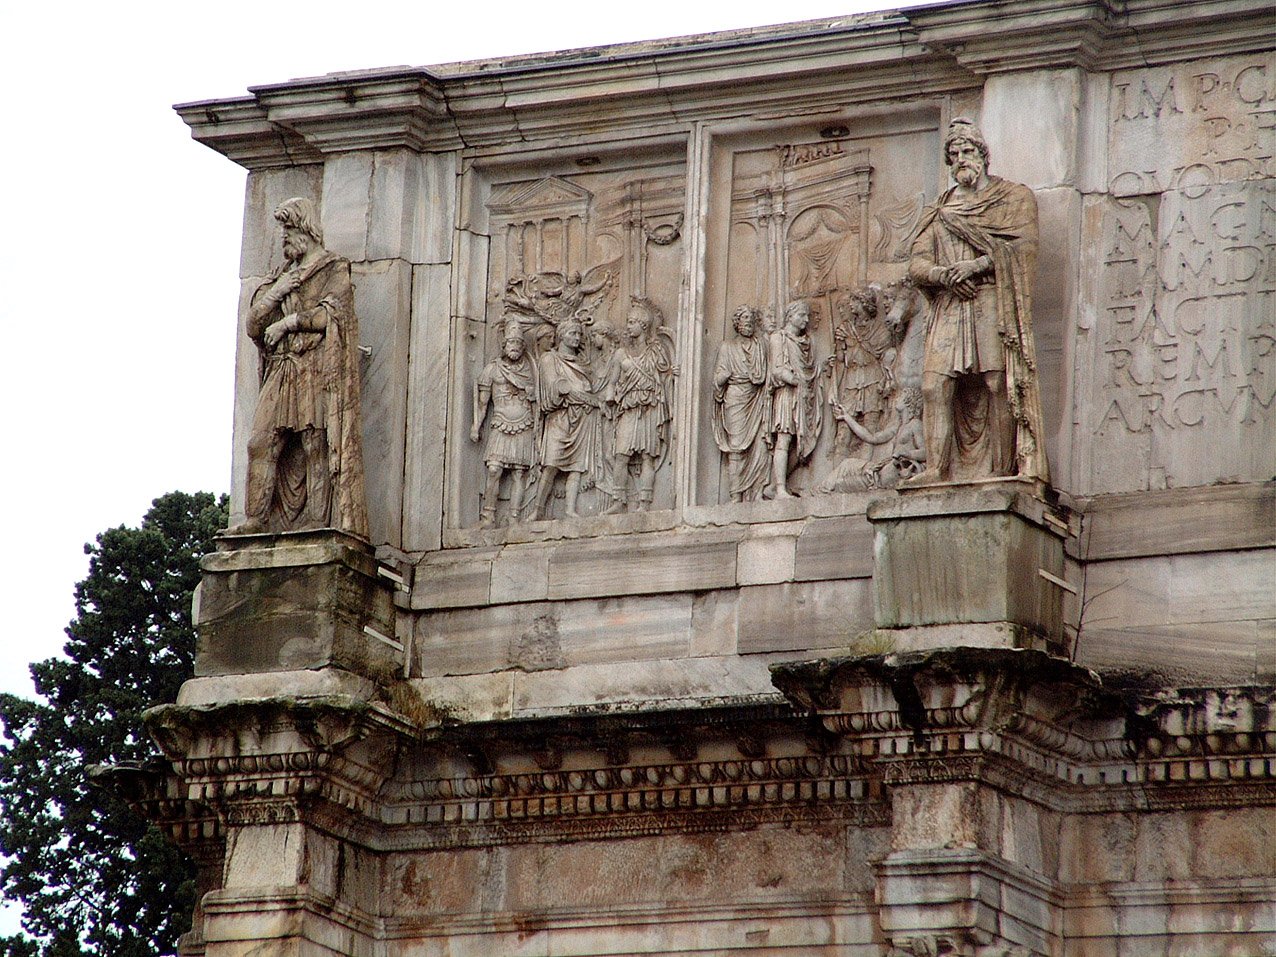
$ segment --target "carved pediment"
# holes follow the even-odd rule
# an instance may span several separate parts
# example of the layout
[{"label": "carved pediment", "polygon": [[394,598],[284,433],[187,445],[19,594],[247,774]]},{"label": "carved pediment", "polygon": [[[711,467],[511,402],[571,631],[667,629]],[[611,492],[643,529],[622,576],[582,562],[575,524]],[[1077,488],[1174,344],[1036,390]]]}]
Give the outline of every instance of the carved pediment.
[{"label": "carved pediment", "polygon": [[512,184],[495,191],[487,206],[492,214],[498,218],[539,220],[572,216],[584,216],[588,211],[593,200],[593,193],[563,178],[552,176],[530,183]]}]

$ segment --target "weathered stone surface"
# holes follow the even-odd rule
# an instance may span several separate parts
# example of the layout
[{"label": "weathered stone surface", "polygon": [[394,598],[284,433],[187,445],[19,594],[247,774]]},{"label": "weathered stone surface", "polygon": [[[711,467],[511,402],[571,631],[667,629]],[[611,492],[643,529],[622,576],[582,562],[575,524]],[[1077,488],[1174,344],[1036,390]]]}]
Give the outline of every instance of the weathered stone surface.
[{"label": "weathered stone surface", "polygon": [[731,656],[579,666],[560,671],[516,673],[514,711],[518,715],[544,715],[570,712],[583,707],[624,707],[641,700],[646,707],[670,707],[677,703],[740,698],[775,698],[762,656],[742,658]]},{"label": "weathered stone surface", "polygon": [[329,248],[354,262],[367,260],[367,241],[371,196],[371,181],[374,161],[372,154],[364,152],[351,152],[327,159],[324,164],[323,181],[322,218],[325,240]]},{"label": "weathered stone surface", "polygon": [[446,263],[451,260],[454,218],[455,188],[455,162],[451,153],[416,154],[405,150],[376,152],[372,174],[367,245],[367,259],[403,259],[413,264]]},{"label": "weathered stone surface", "polygon": [[614,594],[633,594],[729,587],[736,583],[736,542],[729,537],[706,534],[684,533],[669,539],[585,542],[559,545],[552,551],[549,561],[549,595],[556,598],[584,597],[602,591]]},{"label": "weathered stone surface", "polygon": [[447,385],[449,379],[450,271],[445,265],[414,266],[412,273],[412,304],[407,393],[407,423],[403,491],[403,548],[412,551],[437,549],[441,546],[444,500],[444,477],[448,412]]},{"label": "weathered stone surface", "polygon": [[365,460],[376,465],[366,471],[370,540],[396,546],[401,543],[403,474],[407,420],[407,383],[411,334],[412,269],[396,259],[357,265],[353,270],[356,309],[359,316],[361,345],[371,351],[361,359],[363,382],[363,439]]},{"label": "weathered stone surface", "polygon": [[856,636],[873,626],[872,595],[869,581],[860,580],[800,582],[744,587],[739,590],[738,629],[737,647],[740,653],[773,652],[808,653],[821,649],[845,649]]},{"label": "weathered stone surface", "polygon": [[869,519],[874,523],[876,567],[873,588],[876,622],[883,628],[975,622],[1004,622],[1019,625],[1050,640],[1062,634],[1062,588],[1044,576],[1063,575],[1063,546],[1061,530],[1044,519],[1049,507],[1025,493],[988,485],[893,500],[880,500],[869,508]]},{"label": "weathered stone surface", "polygon": [[810,520],[800,534],[797,545],[794,576],[796,580],[818,580],[836,578],[870,578],[873,572],[873,529],[863,514],[852,514],[838,518]]},{"label": "weathered stone surface", "polygon": [[241,536],[221,539],[224,549],[205,558],[196,625],[198,633],[195,670],[197,676],[232,675],[333,667],[383,681],[402,670],[403,649],[365,632],[366,626],[393,641],[394,613],[389,589],[378,577],[369,549],[357,540],[334,532],[322,531],[273,536]]}]

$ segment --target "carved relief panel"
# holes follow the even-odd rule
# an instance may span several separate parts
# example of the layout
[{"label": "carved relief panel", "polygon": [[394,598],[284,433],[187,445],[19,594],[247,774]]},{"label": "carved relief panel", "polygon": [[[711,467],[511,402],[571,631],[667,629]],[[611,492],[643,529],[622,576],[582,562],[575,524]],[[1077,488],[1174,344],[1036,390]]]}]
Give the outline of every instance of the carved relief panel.
[{"label": "carved relief panel", "polygon": [[920,466],[914,433],[920,434],[918,396],[911,392],[919,375],[921,336],[924,332],[924,298],[903,280],[914,226],[940,186],[937,114],[907,113],[850,127],[725,138],[715,144],[708,229],[705,348],[702,358],[701,436],[696,450],[700,500],[709,504],[890,486]]},{"label": "carved relief panel", "polygon": [[[457,384],[473,396],[468,448],[453,451],[452,527],[488,526],[672,507],[676,354],[684,248],[685,163],[650,161],[650,165],[582,172],[580,168],[521,171],[482,182],[488,251],[484,300],[466,341],[466,371]],[[496,412],[496,397],[505,402],[506,412]]]}]

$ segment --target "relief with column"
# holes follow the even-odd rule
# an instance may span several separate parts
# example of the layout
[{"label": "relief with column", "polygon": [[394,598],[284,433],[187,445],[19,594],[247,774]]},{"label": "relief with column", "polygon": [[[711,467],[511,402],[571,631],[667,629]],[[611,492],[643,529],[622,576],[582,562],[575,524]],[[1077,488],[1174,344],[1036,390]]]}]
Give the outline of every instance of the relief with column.
[{"label": "relief with column", "polygon": [[924,469],[925,452],[921,434],[921,363],[925,324],[925,297],[906,276],[910,242],[928,196],[934,193],[934,172],[920,156],[936,135],[930,130],[903,137],[855,137],[843,126],[844,138],[740,147],[732,150],[729,215],[718,214],[710,221],[709,322],[723,336],[706,357],[708,410],[717,462],[709,455],[701,459],[706,502],[745,502],[892,487]]},{"label": "relief with column", "polygon": [[480,452],[484,480],[461,492],[462,523],[482,527],[672,507],[676,348],[684,215],[684,176],[659,168],[651,171],[557,176],[493,185],[487,204],[491,239],[482,357],[474,355],[469,439]]}]

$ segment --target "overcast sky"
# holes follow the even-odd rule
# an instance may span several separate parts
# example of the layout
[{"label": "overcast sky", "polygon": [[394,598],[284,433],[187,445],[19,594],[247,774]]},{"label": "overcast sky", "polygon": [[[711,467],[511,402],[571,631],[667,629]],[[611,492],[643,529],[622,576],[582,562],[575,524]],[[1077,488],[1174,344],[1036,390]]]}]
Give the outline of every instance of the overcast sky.
[{"label": "overcast sky", "polygon": [[[107,527],[138,524],[152,499],[168,491],[228,491],[239,250],[245,171],[192,140],[171,104],[245,94],[247,87],[341,70],[427,64],[656,38],[901,7],[872,0],[739,0],[718,4],[671,0],[458,4],[416,2],[275,4],[237,0],[190,4],[82,3],[10,3],[0,15],[0,73],[6,93],[0,233],[0,311],[10,343],[0,390],[4,410],[0,484],[6,511],[4,548],[0,548],[0,608],[6,625],[0,644],[0,690],[32,695],[26,663],[61,653],[66,623],[74,616],[73,585],[88,572],[82,545]],[[0,933],[13,931],[13,916],[0,906]]]}]

